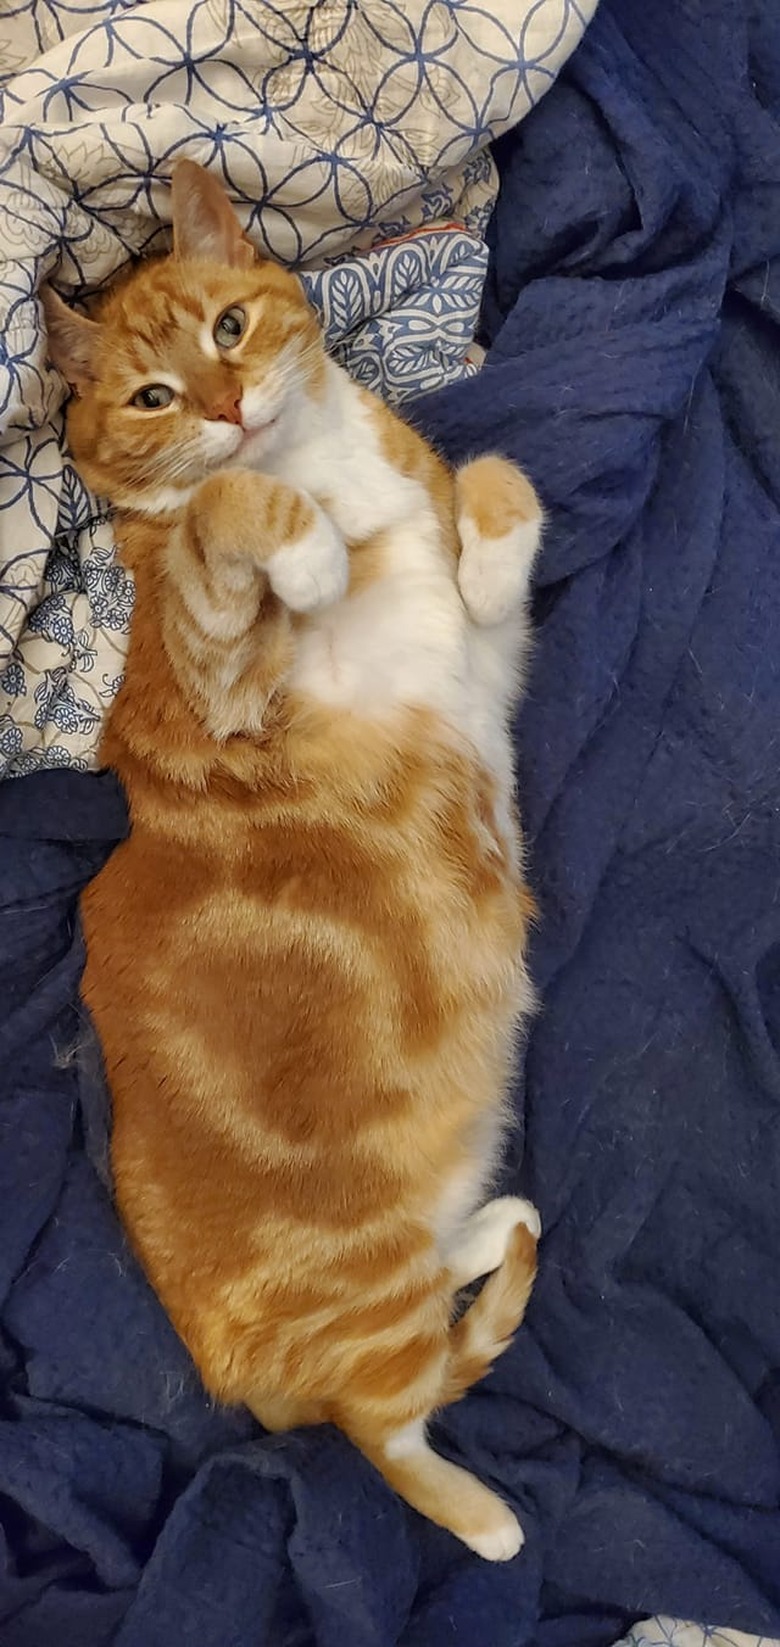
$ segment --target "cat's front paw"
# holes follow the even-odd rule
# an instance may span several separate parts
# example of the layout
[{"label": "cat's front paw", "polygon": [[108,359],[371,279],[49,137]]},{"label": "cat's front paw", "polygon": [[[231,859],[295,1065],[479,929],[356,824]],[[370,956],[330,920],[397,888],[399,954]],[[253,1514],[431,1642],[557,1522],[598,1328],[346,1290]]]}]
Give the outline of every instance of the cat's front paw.
[{"label": "cat's front paw", "polygon": [[461,595],[472,621],[481,626],[492,626],[501,623],[522,606],[528,596],[532,568],[537,555],[541,533],[541,516],[530,521],[517,523],[500,538],[485,537],[473,521],[463,521],[460,526],[462,549],[458,572],[458,582]]},{"label": "cat's front paw", "polygon": [[532,569],[539,549],[543,520],[541,505],[530,479],[518,468],[503,457],[487,455],[469,462],[456,473],[456,509],[461,548],[458,582],[463,601],[472,620],[483,627],[499,624],[526,606],[529,596]]},{"label": "cat's front paw", "polygon": [[311,613],[335,603],[346,594],[349,581],[349,565],[348,552],[343,537],[326,514],[318,508],[311,523],[300,537],[275,552],[266,563],[266,571],[273,591],[294,612]]}]

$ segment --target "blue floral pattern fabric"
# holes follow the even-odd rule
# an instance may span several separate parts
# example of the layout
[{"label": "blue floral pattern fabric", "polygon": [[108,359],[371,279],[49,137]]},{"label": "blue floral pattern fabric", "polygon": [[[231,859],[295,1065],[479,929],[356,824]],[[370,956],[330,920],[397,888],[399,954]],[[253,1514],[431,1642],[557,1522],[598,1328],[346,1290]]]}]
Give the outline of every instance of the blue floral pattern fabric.
[{"label": "blue floral pattern fabric", "polygon": [[448,384],[473,369],[468,359],[484,272],[484,232],[497,189],[489,140],[516,123],[552,84],[596,7],[594,0],[362,0],[62,0],[5,0],[0,17],[0,635],[0,773],[21,773],[42,766],[94,764],[100,725],[120,680],[133,595],[130,582],[115,562],[110,525],[67,461],[62,426],[63,384],[48,367],[37,288],[48,277],[65,296],[85,296],[101,287],[130,257],[167,246],[170,171],[181,154],[198,159],[221,176],[258,250],[301,270],[324,317],[329,346],[355,376],[395,401]]},{"label": "blue floral pattern fabric", "polygon": [[477,369],[469,354],[477,324],[487,262],[486,244],[462,229],[445,227],[416,233],[322,272],[302,275],[312,305],[320,313],[329,350],[356,380],[394,404],[453,382]]}]

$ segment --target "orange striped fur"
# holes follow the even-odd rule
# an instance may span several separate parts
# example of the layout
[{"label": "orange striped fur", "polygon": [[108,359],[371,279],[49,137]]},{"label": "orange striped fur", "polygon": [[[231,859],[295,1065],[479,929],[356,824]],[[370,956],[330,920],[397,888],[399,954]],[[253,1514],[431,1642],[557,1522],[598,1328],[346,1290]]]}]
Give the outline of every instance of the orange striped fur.
[{"label": "orange striped fur", "polygon": [[[482,458],[453,476],[420,437],[327,361],[297,280],[254,257],[219,186],[188,161],[174,175],[174,254],[133,270],[86,320],[45,294],[51,353],[77,391],[68,411],[71,447],[84,478],[113,501],[118,549],[137,581],[126,676],[101,747],[128,792],[133,829],[82,898],[87,960],[82,991],[101,1037],[114,1104],[113,1165],[118,1206],[144,1266],[215,1397],[247,1404],[270,1430],[327,1420],[339,1425],[410,1503],[490,1559],[509,1559],[523,1542],[517,1518],[494,1493],[432,1451],[424,1435],[427,1416],[481,1379],[520,1323],[534,1277],[538,1223],[532,1207],[512,1197],[484,1203],[499,1159],[516,1027],[532,1003],[522,952],[533,903],[523,881],[507,728],[527,637],[527,584],[542,522],[531,484],[501,458]],[[491,1271],[477,1300],[453,1326],[458,1288]]]}]

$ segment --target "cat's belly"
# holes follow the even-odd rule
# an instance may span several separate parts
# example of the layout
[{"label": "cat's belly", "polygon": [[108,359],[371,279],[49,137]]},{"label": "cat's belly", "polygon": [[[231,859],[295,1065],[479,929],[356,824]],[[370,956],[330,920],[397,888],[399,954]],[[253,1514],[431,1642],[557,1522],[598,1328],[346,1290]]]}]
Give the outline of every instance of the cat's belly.
[{"label": "cat's belly", "polygon": [[289,686],[320,704],[388,726],[405,710],[416,707],[432,713],[459,744],[465,740],[504,790],[511,785],[511,751],[506,728],[506,672],[490,654],[490,639],[471,627],[455,584],[437,571],[428,578],[387,577],[310,620],[301,630]]},{"label": "cat's belly", "polygon": [[429,598],[424,608],[414,588],[398,589],[397,580],[385,579],[312,619],[301,633],[291,685],[336,708],[383,719],[400,706],[419,705],[458,716],[464,694],[468,658],[459,597],[454,587],[437,589],[434,612]]}]

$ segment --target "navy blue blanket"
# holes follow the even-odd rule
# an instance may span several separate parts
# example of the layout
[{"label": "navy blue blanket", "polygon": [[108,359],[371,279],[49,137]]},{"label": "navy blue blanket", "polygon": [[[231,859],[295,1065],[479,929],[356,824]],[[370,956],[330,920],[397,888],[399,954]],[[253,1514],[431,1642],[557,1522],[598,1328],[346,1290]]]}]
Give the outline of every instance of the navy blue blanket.
[{"label": "navy blue blanket", "polygon": [[532,875],[543,915],[532,958],[544,1002],[518,1087],[519,1130],[505,1176],[540,1203],[546,1228],[540,1279],[524,1330],[489,1382],[446,1416],[440,1442],[496,1482],[521,1510],[528,1549],[507,1568],[488,1567],[406,1509],[340,1436],[327,1430],[267,1440],[246,1416],[209,1407],[183,1350],[125,1247],[105,1185],[105,1117],[78,1042],[76,894],[126,828],[113,780],[50,772],[0,790],[0,1376],[0,1514],[7,1544],[0,1594],[1,1647],[594,1647],[614,1639],[631,1617],[658,1610],[780,1635],[780,329],[780,12],[774,0],[605,0],[582,47],[541,107],[499,147],[502,176],[484,324],[493,350],[482,376],[419,407],[420,421],[452,455],[497,445],[527,463],[552,516],[539,582],[537,653],[518,736]]}]

